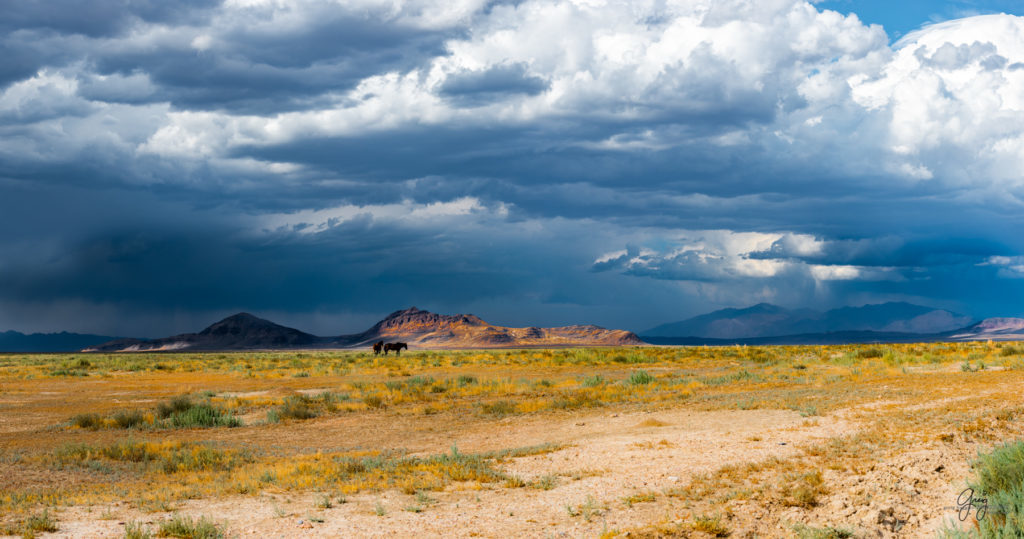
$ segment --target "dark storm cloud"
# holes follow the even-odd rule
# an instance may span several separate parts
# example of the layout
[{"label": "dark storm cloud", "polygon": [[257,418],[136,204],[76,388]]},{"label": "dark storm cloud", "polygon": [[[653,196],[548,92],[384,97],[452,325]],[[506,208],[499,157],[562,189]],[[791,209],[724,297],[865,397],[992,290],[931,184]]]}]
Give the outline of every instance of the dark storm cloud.
[{"label": "dark storm cloud", "polygon": [[179,23],[198,22],[212,8],[220,4],[222,0],[187,0],[168,2],[156,0],[65,0],[23,0],[3,3],[0,7],[0,29],[6,30],[23,29],[46,29],[62,34],[81,34],[91,37],[103,37],[121,34],[137,21],[161,23]]},{"label": "dark storm cloud", "polygon": [[131,234],[117,233],[71,241],[41,253],[24,252],[23,257],[0,266],[0,302],[44,302],[65,299],[95,300],[145,309],[190,309],[209,310],[233,306],[240,308],[303,311],[314,309],[352,309],[383,313],[414,302],[452,305],[490,297],[497,298],[538,292],[532,277],[538,268],[554,269],[548,245],[534,249],[517,241],[507,245],[508,251],[495,251],[480,239],[454,231],[439,229],[413,230],[364,215],[333,226],[328,232],[307,236],[294,232],[279,231],[270,236],[247,234],[204,220],[184,230],[154,230]]},{"label": "dark storm cloud", "polygon": [[[100,76],[118,75],[121,79],[144,75],[154,86],[143,93],[106,86],[100,88],[87,72],[83,96],[112,102],[135,103],[169,102],[183,109],[229,110],[240,113],[272,113],[276,111],[296,110],[332,101],[323,94],[349,90],[361,80],[376,74],[413,69],[428,59],[444,54],[443,41],[458,35],[459,29],[422,29],[398,20],[385,18],[373,11],[348,11],[328,2],[310,3],[299,18],[274,25],[260,15],[272,16],[272,12],[261,7],[239,14],[218,12],[219,1],[166,2],[67,1],[58,6],[42,2],[9,2],[0,9],[0,50],[6,60],[0,66],[0,85],[22,79],[46,67],[61,68],[80,61]],[[167,24],[174,39],[158,39],[136,47],[125,33],[148,24]],[[220,17],[227,26],[220,28],[202,28]]]},{"label": "dark storm cloud", "polygon": [[526,64],[520,63],[494,66],[482,71],[469,71],[449,76],[441,87],[440,94],[451,99],[460,106],[479,106],[517,94],[535,95],[547,90],[550,84],[539,77],[529,75]]},{"label": "dark storm cloud", "polygon": [[262,114],[307,108],[330,101],[322,94],[349,90],[365,77],[388,72],[408,70],[443,52],[442,42],[452,33],[415,29],[366,17],[357,17],[338,10],[321,9],[302,26],[287,32],[266,27],[259,32],[243,26],[212,37],[209,48],[187,49],[124,50],[100,55],[95,60],[97,73],[127,75],[146,72],[158,90],[148,97],[148,101],[168,101],[180,108],[228,110],[234,113]]},{"label": "dark storm cloud", "polygon": [[[142,334],[159,335],[173,310],[189,320],[240,309],[281,313],[299,322],[310,310],[364,321],[408,305],[479,314],[498,323],[541,324],[593,322],[639,329],[720,306],[772,301],[793,306],[903,299],[995,309],[1024,294],[1024,278],[1006,285],[1007,268],[987,261],[1024,253],[1014,144],[1020,125],[1011,111],[983,109],[999,99],[975,99],[955,84],[968,69],[1007,95],[1018,95],[1007,73],[1022,62],[996,38],[909,49],[901,63],[928,76],[900,73],[883,33],[797,3],[722,3],[704,23],[648,5],[611,3],[604,8],[524,1],[482,4],[369,2],[357,9],[333,2],[233,6],[210,2],[12,2],[0,9],[0,206],[0,309],[68,313],[61,321],[101,308],[113,309],[108,333],[126,318],[146,319]],[[903,111],[892,87],[928,102],[927,110]],[[901,87],[953,73],[937,98],[932,87]],[[764,32],[729,31],[731,23],[758,25]],[[918,129],[892,127],[903,116]],[[973,124],[976,106],[987,120]]]},{"label": "dark storm cloud", "polygon": [[1015,253],[1008,245],[986,238],[927,238],[908,240],[894,236],[853,240],[830,240],[823,243],[820,251],[810,253],[802,252],[787,236],[773,243],[769,250],[749,253],[749,258],[767,260],[799,260],[812,263],[834,265],[929,267],[951,265],[978,264],[993,256],[1005,256]]}]

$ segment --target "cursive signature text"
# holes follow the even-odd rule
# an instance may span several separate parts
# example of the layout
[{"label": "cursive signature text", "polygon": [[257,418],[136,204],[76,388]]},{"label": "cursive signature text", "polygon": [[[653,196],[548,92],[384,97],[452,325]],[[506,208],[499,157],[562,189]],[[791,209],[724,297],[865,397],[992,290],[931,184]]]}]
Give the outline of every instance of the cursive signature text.
[{"label": "cursive signature text", "polygon": [[972,510],[976,510],[976,519],[979,520],[983,519],[988,509],[988,502],[987,498],[975,497],[975,492],[973,488],[968,488],[961,492],[957,499],[957,503],[958,517],[960,521],[965,521],[970,515]]}]

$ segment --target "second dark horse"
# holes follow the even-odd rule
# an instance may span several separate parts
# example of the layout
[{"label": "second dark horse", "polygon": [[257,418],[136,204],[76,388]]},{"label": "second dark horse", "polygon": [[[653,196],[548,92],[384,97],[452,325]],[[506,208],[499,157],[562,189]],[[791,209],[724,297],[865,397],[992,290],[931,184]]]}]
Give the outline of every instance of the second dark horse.
[{"label": "second dark horse", "polygon": [[374,343],[372,348],[373,348],[374,355],[376,355],[380,354],[384,346],[384,341],[379,341],[375,343]]},{"label": "second dark horse", "polygon": [[408,344],[401,342],[397,342],[393,343],[388,343],[383,345],[383,350],[385,355],[392,350],[396,352],[396,355],[400,355],[400,352],[402,348],[408,349]]}]

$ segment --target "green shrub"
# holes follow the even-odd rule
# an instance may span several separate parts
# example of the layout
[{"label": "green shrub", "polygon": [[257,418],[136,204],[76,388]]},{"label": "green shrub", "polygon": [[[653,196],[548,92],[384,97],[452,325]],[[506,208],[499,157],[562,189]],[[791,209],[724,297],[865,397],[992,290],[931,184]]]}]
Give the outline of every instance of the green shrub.
[{"label": "green shrub", "polygon": [[199,404],[191,407],[183,411],[173,413],[169,418],[170,424],[176,428],[204,428],[225,426],[228,427],[236,427],[241,425],[241,421],[237,418],[223,411],[208,404]]},{"label": "green shrub", "polygon": [[78,369],[71,369],[61,368],[55,370],[51,372],[51,376],[71,376],[84,377],[89,375],[86,371]]},{"label": "green shrub", "polygon": [[876,347],[870,347],[872,348],[861,349],[856,352],[856,356],[863,359],[872,358],[880,358],[884,356],[884,352],[880,349]]},{"label": "green shrub", "polygon": [[168,402],[159,404],[157,408],[157,413],[160,418],[165,419],[176,413],[185,412],[194,405],[188,396],[183,395],[174,398]]},{"label": "green shrub", "polygon": [[1015,346],[1003,346],[1000,351],[1000,355],[1005,357],[1008,356],[1015,356],[1024,354],[1024,348]]},{"label": "green shrub", "polygon": [[133,410],[131,411],[120,411],[113,416],[113,419],[117,427],[125,429],[131,428],[143,424],[145,420],[143,413],[137,410]]},{"label": "green shrub", "polygon": [[72,423],[80,428],[94,430],[101,428],[103,425],[103,420],[98,414],[92,413],[87,413],[85,414],[80,414],[72,418]]},{"label": "green shrub", "polygon": [[645,371],[641,370],[633,372],[630,376],[629,381],[630,385],[645,385],[650,383],[654,381],[654,377]]},{"label": "green shrub", "polygon": [[289,396],[279,410],[279,418],[303,420],[312,418],[318,415],[310,406],[310,398],[301,396]]}]

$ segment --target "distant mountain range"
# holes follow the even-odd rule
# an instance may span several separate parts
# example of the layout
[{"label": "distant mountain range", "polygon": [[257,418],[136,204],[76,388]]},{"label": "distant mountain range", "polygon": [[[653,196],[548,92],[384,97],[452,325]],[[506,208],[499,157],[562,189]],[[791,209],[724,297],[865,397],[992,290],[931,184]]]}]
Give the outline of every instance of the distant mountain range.
[{"label": "distant mountain range", "polygon": [[873,332],[903,334],[934,334],[967,327],[974,322],[971,318],[948,311],[901,302],[892,302],[858,307],[843,307],[822,312],[809,309],[789,309],[765,303],[742,309],[723,309],[681,321],[662,325],[639,333],[646,337],[691,337],[713,339],[741,339],[843,332]]},{"label": "distant mountain range", "polygon": [[306,348],[350,348],[367,346],[379,340],[390,342],[405,342],[415,348],[477,348],[545,346],[615,346],[644,344],[635,334],[622,330],[610,330],[591,325],[583,325],[547,328],[512,328],[492,325],[473,315],[440,315],[412,307],[408,309],[395,312],[362,333],[332,337],[320,337],[270,322],[247,313],[239,313],[218,322],[198,333],[191,333],[156,339],[118,339],[88,347],[83,351],[116,352],[191,350],[287,349]]},{"label": "distant mountain range", "polygon": [[646,343],[660,345],[797,344],[837,344],[844,343],[991,340],[1024,340],[1024,318],[989,318],[976,323],[968,317],[948,311],[899,302],[839,308],[822,312],[809,309],[789,309],[764,303],[741,309],[724,309],[677,322],[661,325],[637,335],[631,332],[585,325],[545,328],[535,327],[515,328],[492,325],[471,314],[442,315],[414,308],[394,312],[364,332],[330,337],[317,336],[244,313],[237,314],[215,323],[202,331],[155,339],[134,339],[70,333],[24,334],[12,331],[0,332],[0,352],[64,352],[75,351],[116,352],[194,350],[232,350],[366,347],[379,340],[405,342],[414,348],[432,349],[568,346],[632,346]]},{"label": "distant mountain range", "polygon": [[1024,340],[1024,318],[988,318],[976,324],[958,331],[949,332],[947,339],[957,341],[983,340],[987,339],[996,340]]},{"label": "distant mountain range", "polygon": [[662,325],[640,333],[643,340],[652,344],[689,345],[768,344],[833,344],[852,343],[986,340],[1024,340],[1024,318],[991,318],[976,322],[969,317],[948,311],[902,302],[890,302],[856,307],[843,307],[822,312],[809,309],[789,309],[765,303],[741,309],[723,309],[681,321]]},{"label": "distant mountain range", "polygon": [[114,337],[86,334],[81,334],[64,332],[56,333],[39,333],[25,334],[14,331],[0,332],[0,351],[9,352],[67,352],[76,351],[111,340]]}]

